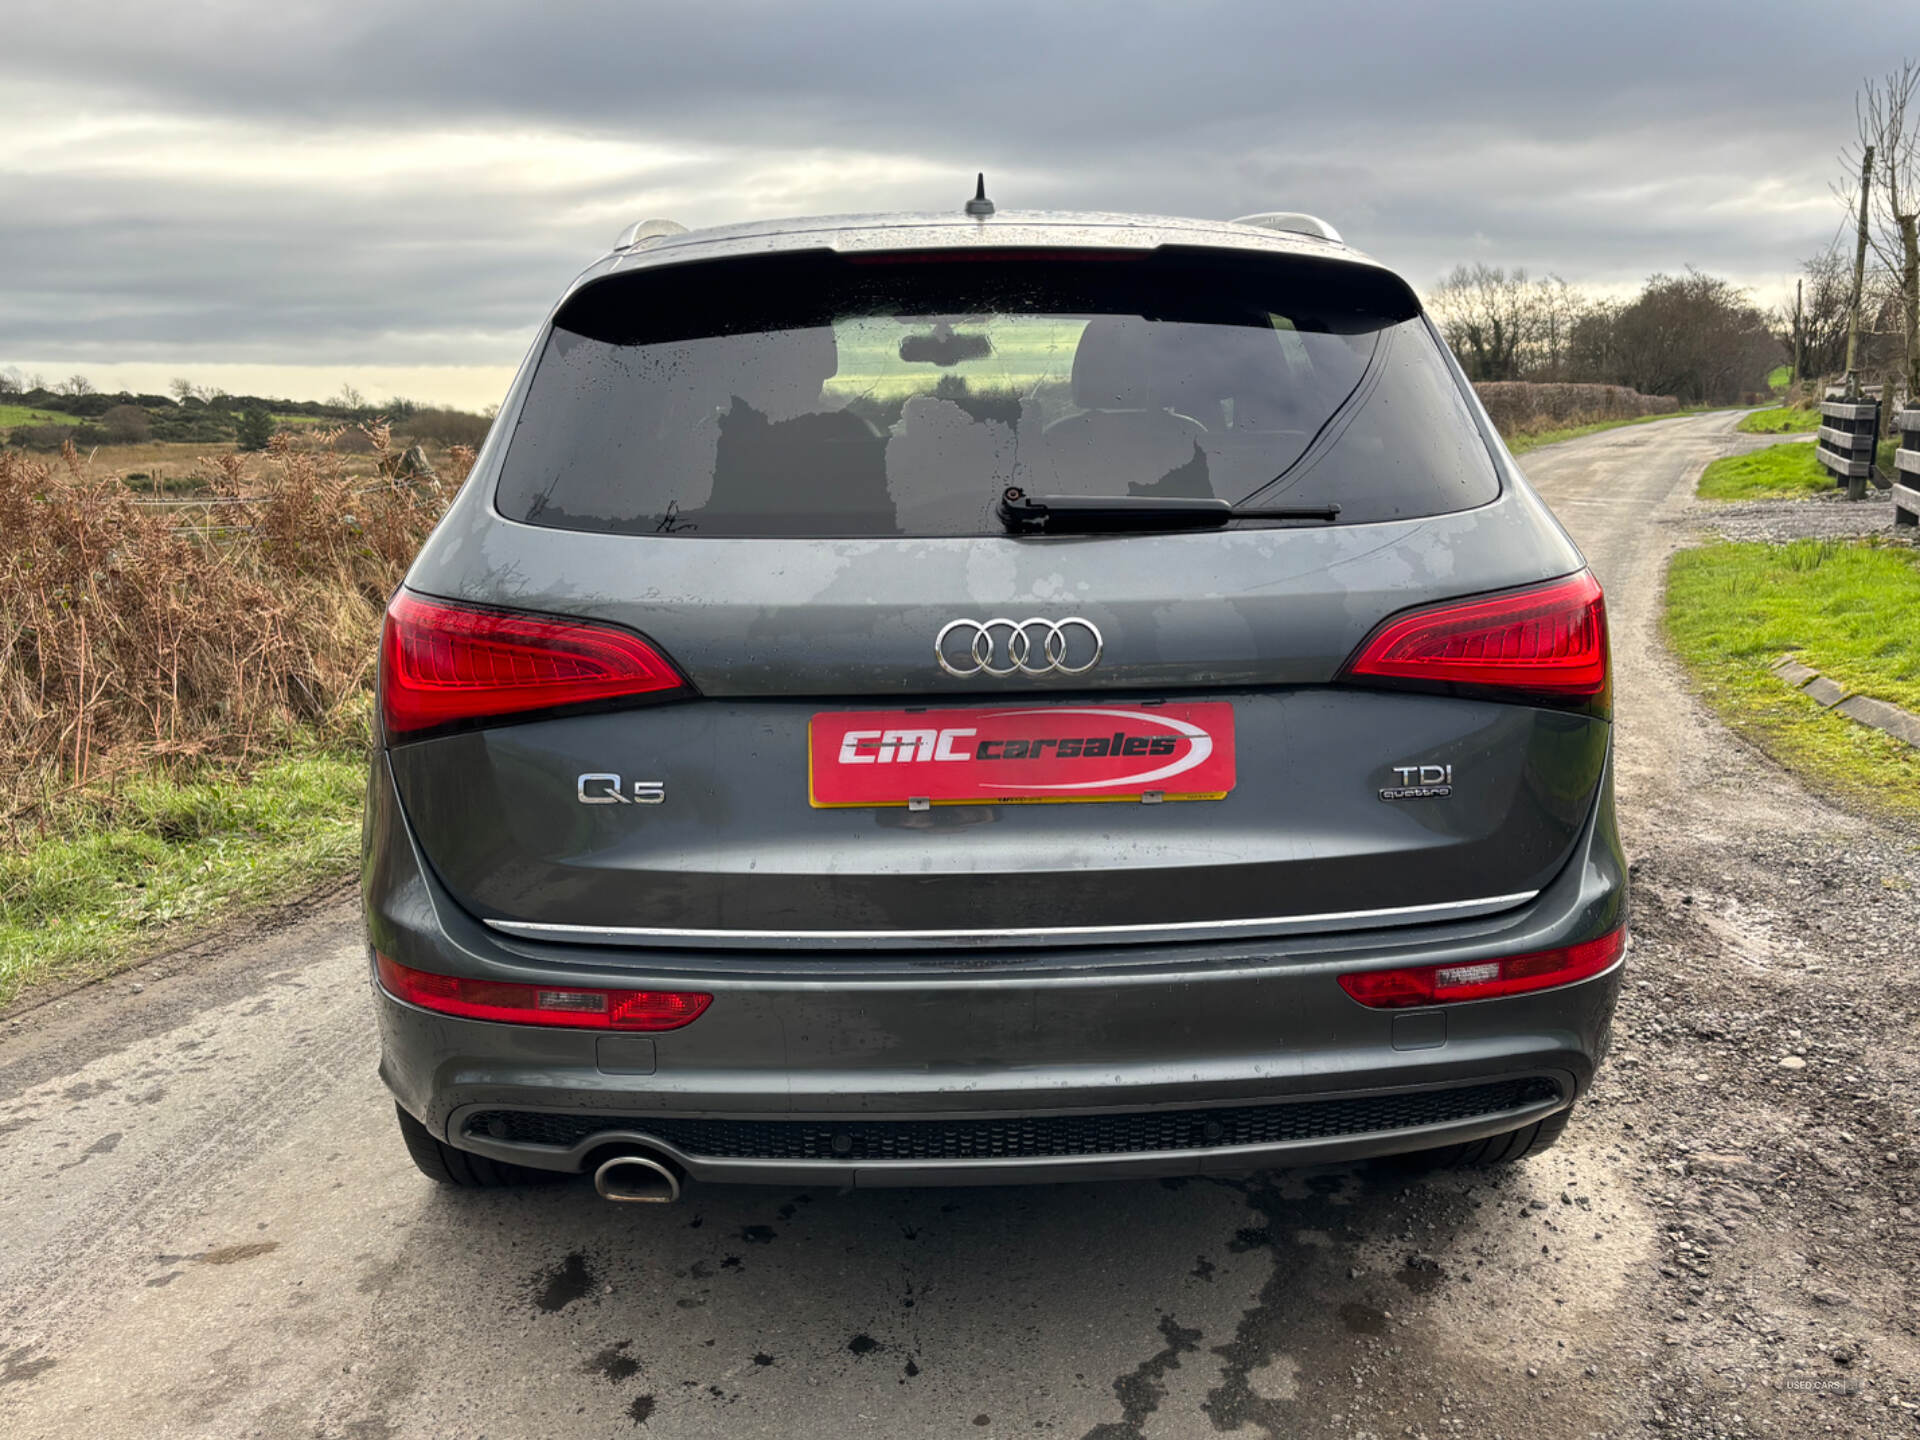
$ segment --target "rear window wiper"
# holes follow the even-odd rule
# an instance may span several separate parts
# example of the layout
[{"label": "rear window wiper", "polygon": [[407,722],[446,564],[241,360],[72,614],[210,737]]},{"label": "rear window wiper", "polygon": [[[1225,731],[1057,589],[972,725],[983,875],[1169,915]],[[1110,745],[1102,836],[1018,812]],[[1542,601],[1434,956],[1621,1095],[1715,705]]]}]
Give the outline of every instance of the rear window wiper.
[{"label": "rear window wiper", "polygon": [[1005,490],[998,506],[998,514],[1009,532],[1019,534],[1051,534],[1218,529],[1240,519],[1259,519],[1334,522],[1341,510],[1337,504],[1303,507],[1237,508],[1222,498],[1162,497],[1139,495],[1091,496],[1030,496],[1017,486]]}]

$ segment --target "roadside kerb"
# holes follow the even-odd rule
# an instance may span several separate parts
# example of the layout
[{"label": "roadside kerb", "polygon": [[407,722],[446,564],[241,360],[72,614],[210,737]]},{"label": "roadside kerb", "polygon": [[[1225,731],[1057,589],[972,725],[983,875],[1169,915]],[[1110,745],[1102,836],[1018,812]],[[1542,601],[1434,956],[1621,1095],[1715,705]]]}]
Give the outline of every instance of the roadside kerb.
[{"label": "roadside kerb", "polygon": [[1852,693],[1842,684],[1822,675],[1790,655],[1784,655],[1769,668],[1785,683],[1805,693],[1823,707],[1834,710],[1852,720],[1920,748],[1920,716],[1883,701]]}]

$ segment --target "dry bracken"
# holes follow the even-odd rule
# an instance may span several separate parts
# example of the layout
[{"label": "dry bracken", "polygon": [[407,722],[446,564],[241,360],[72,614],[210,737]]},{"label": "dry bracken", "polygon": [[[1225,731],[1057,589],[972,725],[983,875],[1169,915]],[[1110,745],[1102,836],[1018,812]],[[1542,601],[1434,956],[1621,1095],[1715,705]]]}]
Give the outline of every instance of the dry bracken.
[{"label": "dry bracken", "polygon": [[473,460],[460,449],[440,477],[402,476],[384,424],[360,432],[373,449],[374,474],[349,474],[331,435],[307,444],[276,436],[262,478],[249,479],[237,455],[208,460],[212,500],[194,505],[143,504],[117,477],[91,475],[70,446],[52,463],[0,450],[0,809],[13,831],[57,793],[147,764],[212,759],[244,766],[297,728],[345,740],[361,725],[384,603]]}]

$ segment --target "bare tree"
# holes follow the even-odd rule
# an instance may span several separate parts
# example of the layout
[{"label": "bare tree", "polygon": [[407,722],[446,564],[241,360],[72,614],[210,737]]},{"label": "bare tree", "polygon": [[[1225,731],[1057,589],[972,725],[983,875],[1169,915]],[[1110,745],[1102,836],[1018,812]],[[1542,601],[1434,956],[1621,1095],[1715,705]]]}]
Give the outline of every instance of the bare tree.
[{"label": "bare tree", "polygon": [[[1766,375],[1787,353],[1786,343],[1771,334],[1768,319],[1730,282],[1689,269],[1683,276],[1651,276],[1639,296],[1627,303],[1604,301],[1552,274],[1531,280],[1525,270],[1459,265],[1429,295],[1427,308],[1471,379],[1478,381],[1518,380],[1622,385],[1650,395],[1676,395],[1689,402],[1731,403],[1764,386]],[[1824,356],[1830,331],[1844,348],[1851,269],[1836,252],[1806,263],[1815,280],[1815,311]]]},{"label": "bare tree", "polygon": [[1554,274],[1531,280],[1523,267],[1512,271],[1480,264],[1456,267],[1432,292],[1427,307],[1471,379],[1563,381],[1572,378],[1573,336],[1582,316],[1595,306],[1594,299]]},{"label": "bare tree", "polygon": [[1479,263],[1457,266],[1435,289],[1428,299],[1428,309],[1472,381],[1503,381],[1521,378],[1523,355],[1537,332],[1537,315],[1526,271],[1522,268],[1511,271]]},{"label": "bare tree", "polygon": [[185,377],[175,377],[168,382],[168,390],[180,405],[184,405],[190,400],[204,400],[208,398],[208,389]]},{"label": "bare tree", "polygon": [[341,389],[330,403],[339,408],[354,412],[359,412],[367,408],[367,403],[363,394],[350,383],[343,382]]},{"label": "bare tree", "polygon": [[[1851,263],[1837,239],[1823,251],[1802,261],[1801,312],[1800,319],[1803,373],[1798,379],[1836,375],[1843,364],[1847,337]],[[1793,313],[1789,307],[1782,307],[1773,313],[1773,328],[1781,343],[1791,351],[1793,340]],[[1874,294],[1884,284],[1885,276],[1877,271],[1869,277],[1868,294]]]},{"label": "bare tree", "polygon": [[1558,275],[1549,274],[1533,284],[1532,298],[1535,315],[1534,358],[1527,368],[1531,376],[1550,381],[1562,381],[1572,378],[1570,366],[1573,333],[1581,317],[1594,303]]},{"label": "bare tree", "polygon": [[95,386],[84,374],[75,374],[55,386],[56,393],[70,397],[79,397],[95,393]]},{"label": "bare tree", "polygon": [[1857,139],[1843,157],[1851,172],[1857,172],[1861,153],[1869,146],[1876,152],[1870,207],[1869,241],[1883,266],[1898,277],[1906,388],[1909,398],[1920,397],[1920,63],[1909,59],[1880,79],[1865,81],[1856,99]]}]

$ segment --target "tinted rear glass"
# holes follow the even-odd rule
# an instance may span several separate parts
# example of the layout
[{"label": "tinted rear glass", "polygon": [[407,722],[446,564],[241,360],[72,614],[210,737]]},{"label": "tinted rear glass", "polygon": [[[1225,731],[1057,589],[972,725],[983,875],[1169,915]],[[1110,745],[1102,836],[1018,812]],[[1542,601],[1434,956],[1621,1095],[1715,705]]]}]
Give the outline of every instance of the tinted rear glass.
[{"label": "tinted rear glass", "polygon": [[1352,266],[1157,254],[1150,256],[847,259],[819,253],[691,266],[612,277],[581,290],[558,315],[511,437],[496,497],[502,514],[542,526],[600,532],[718,536],[959,536],[1003,533],[994,505],[1009,485],[1033,495],[1202,496],[1269,506],[1340,506],[1339,524],[1430,515],[1482,505],[1499,493],[1491,458],[1437,345],[1398,281]]}]

